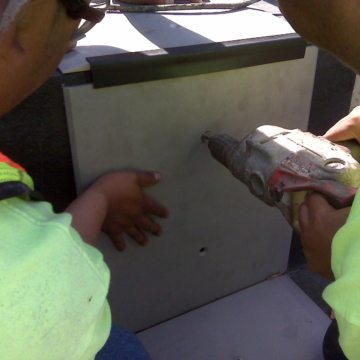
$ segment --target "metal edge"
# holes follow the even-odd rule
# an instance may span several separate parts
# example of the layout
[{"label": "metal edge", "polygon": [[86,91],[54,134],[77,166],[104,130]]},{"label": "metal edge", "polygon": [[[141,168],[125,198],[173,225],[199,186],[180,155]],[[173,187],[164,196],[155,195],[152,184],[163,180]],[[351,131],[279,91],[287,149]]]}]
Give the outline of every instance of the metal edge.
[{"label": "metal edge", "polygon": [[138,52],[92,57],[87,58],[91,68],[91,77],[93,81],[94,88],[101,88],[134,83],[159,80],[179,77],[196,75],[266,64],[303,58],[305,54],[307,43],[296,34],[275,36],[244,40],[219,43],[213,43],[162,49],[142,52]]}]

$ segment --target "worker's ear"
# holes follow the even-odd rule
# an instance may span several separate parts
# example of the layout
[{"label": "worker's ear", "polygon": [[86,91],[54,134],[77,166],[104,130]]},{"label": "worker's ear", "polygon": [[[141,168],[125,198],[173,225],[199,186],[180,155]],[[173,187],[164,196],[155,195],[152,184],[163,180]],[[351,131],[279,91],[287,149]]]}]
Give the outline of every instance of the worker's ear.
[{"label": "worker's ear", "polygon": [[11,109],[45,82],[54,70],[68,49],[71,37],[79,25],[79,21],[72,20],[67,14],[62,4],[57,0],[12,0],[12,1],[25,4],[19,10],[12,21],[7,24],[3,24],[4,29],[0,30],[0,116]]},{"label": "worker's ear", "polygon": [[21,9],[14,19],[0,31],[0,117],[12,109],[16,105],[32,92],[34,88],[34,80],[30,77],[31,73],[35,73],[34,69],[31,65],[31,60],[28,53],[22,45],[20,36],[21,32],[19,30],[19,19],[21,19],[22,9]]},{"label": "worker's ear", "polygon": [[16,42],[17,28],[19,20],[20,19],[24,9],[28,7],[29,0],[0,0],[0,57],[2,61],[17,54],[21,54],[21,49],[18,43]]},{"label": "worker's ear", "polygon": [[14,22],[11,24],[5,29],[0,32],[0,55],[1,71],[4,71],[3,67],[3,63],[7,63],[14,55],[14,51],[21,51],[21,49],[17,47],[16,40],[16,23]]},{"label": "worker's ear", "polygon": [[9,25],[6,29],[0,32],[0,107],[0,116],[10,110],[12,106],[19,102],[15,98],[17,93],[20,93],[19,88],[23,84],[17,84],[13,79],[15,74],[20,73],[17,65],[19,62],[19,55],[21,52],[20,46],[16,44],[16,23]]}]

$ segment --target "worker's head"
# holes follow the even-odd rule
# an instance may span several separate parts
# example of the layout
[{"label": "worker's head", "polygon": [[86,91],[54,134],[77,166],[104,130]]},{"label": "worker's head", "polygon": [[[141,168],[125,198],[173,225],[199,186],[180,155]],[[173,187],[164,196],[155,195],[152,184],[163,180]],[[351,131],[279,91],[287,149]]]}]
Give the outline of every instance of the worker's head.
[{"label": "worker's head", "polygon": [[79,22],[72,19],[67,15],[64,7],[59,0],[0,0],[0,116],[8,111],[41,85],[56,68],[63,55],[68,50],[72,34],[76,29]]}]

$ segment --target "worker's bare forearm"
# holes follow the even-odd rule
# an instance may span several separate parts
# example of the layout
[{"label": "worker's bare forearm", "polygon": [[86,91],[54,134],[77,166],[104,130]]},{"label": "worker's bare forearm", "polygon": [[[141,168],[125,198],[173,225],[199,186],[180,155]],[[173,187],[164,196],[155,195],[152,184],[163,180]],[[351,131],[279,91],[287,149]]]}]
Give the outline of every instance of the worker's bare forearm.
[{"label": "worker's bare forearm", "polygon": [[105,197],[99,192],[95,191],[91,188],[85,192],[72,202],[66,210],[68,212],[73,216],[72,225],[79,233],[84,241],[89,244],[95,246],[97,242],[107,211],[107,203]]},{"label": "worker's bare forearm", "polygon": [[312,43],[328,50],[356,71],[360,73],[360,43],[358,40],[358,35],[360,31],[360,0],[282,0],[278,0],[283,13],[288,20],[299,34]]}]

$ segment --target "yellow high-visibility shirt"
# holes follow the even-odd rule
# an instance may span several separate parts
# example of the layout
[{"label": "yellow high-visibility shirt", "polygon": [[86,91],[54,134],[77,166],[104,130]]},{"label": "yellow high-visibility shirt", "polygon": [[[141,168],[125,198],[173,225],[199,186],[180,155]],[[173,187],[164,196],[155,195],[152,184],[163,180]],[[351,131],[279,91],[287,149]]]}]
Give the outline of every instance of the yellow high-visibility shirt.
[{"label": "yellow high-visibility shirt", "polygon": [[111,316],[106,298],[110,279],[109,271],[100,252],[83,242],[78,234],[71,226],[71,214],[55,214],[48,203],[28,201],[18,198],[0,201],[0,360],[93,360],[108,338],[111,325]]},{"label": "yellow high-visibility shirt", "polygon": [[323,294],[324,298],[334,311],[339,327],[340,337],[339,341],[344,353],[349,360],[360,360],[360,191],[358,191],[356,196],[349,216],[346,223],[336,234],[333,240],[332,247],[332,269],[336,280],[326,288]]}]

